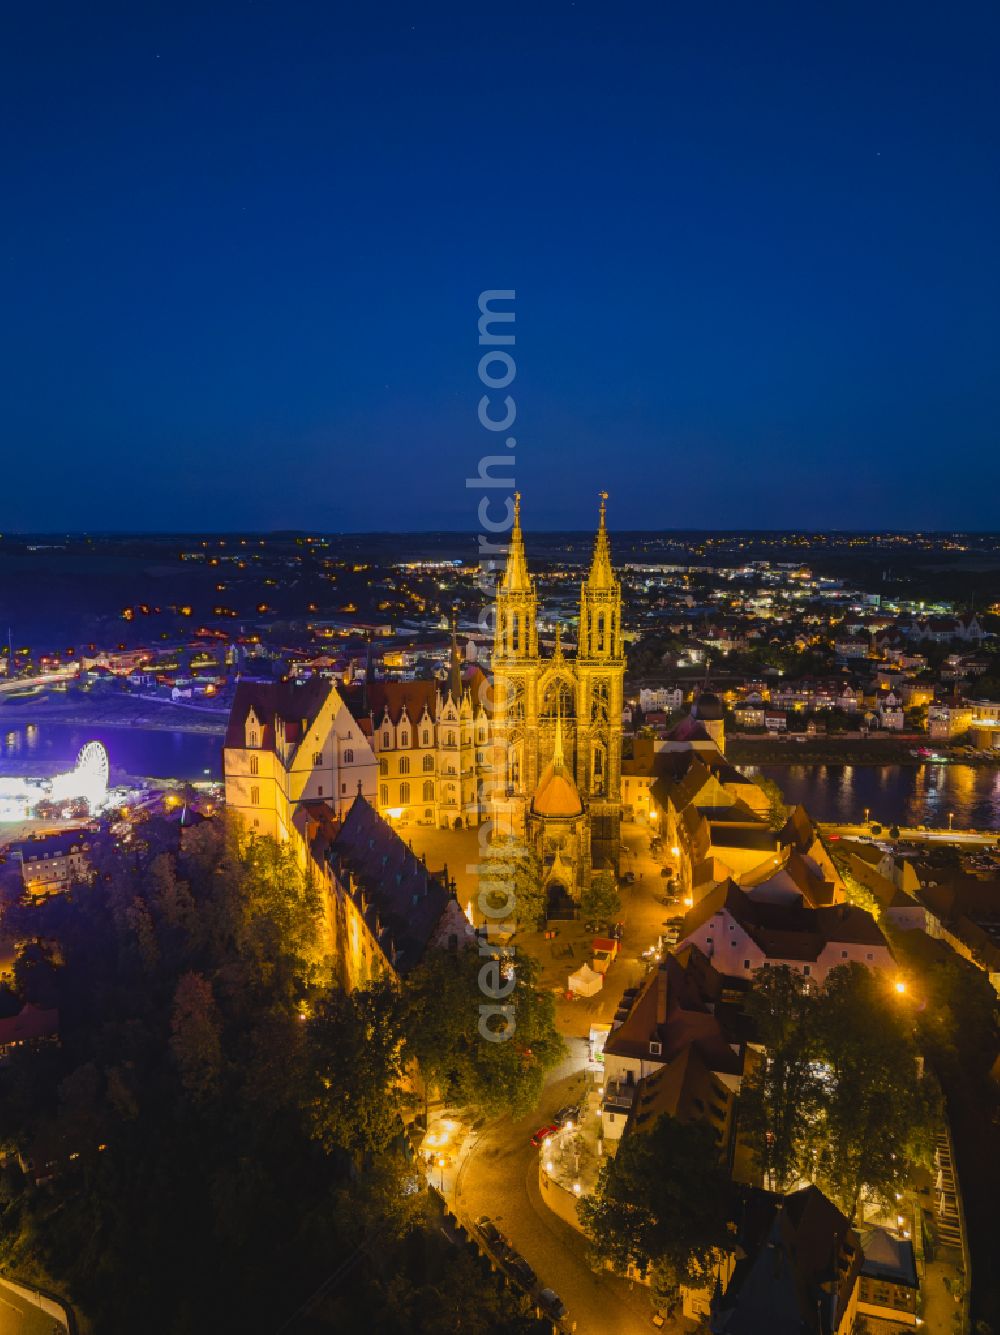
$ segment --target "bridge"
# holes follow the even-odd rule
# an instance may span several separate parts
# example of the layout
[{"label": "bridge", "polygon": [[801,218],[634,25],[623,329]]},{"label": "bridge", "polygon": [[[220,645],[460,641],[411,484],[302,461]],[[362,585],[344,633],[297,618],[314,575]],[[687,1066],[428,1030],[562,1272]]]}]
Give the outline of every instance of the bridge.
[{"label": "bridge", "polygon": [[[969,847],[997,847],[1000,842],[1000,831],[994,830],[959,829],[929,829],[925,827],[891,826],[899,831],[898,842],[957,845]],[[881,833],[873,835],[872,823],[843,823],[819,822],[819,829],[825,838],[835,840],[840,838],[859,839],[863,838],[897,842],[894,838],[890,840],[888,834],[891,823],[879,824]]]}]

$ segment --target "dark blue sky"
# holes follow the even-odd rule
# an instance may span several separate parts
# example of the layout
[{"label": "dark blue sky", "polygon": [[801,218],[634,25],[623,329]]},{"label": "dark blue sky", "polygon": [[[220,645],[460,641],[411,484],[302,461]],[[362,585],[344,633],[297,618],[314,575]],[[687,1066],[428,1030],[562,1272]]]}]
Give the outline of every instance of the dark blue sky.
[{"label": "dark blue sky", "polygon": [[995,4],[618,4],[539,0],[524,4],[151,3],[19,0],[0,15],[1,528],[474,528],[475,498],[462,483],[490,442],[477,423],[477,294],[485,287],[517,289],[517,476],[531,527],[583,527],[593,522],[598,488],[608,486],[612,527],[1000,527],[996,498],[1000,486],[998,13]]}]

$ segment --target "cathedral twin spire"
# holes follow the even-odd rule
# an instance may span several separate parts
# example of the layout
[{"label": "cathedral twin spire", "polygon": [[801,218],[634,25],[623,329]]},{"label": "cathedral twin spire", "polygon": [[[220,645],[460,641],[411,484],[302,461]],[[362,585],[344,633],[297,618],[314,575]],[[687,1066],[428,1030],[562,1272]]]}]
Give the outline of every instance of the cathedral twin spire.
[{"label": "cathedral twin spire", "polygon": [[[499,654],[524,652],[525,641],[523,619],[527,612],[533,624],[536,616],[536,587],[528,568],[521,522],[521,494],[514,493],[514,514],[506,564],[498,586],[497,650]],[[588,656],[592,653],[589,610],[592,603],[610,604],[619,600],[619,586],[614,573],[606,517],[607,492],[601,490],[598,529],[589,573],[581,589],[580,633],[578,651]],[[618,624],[612,630],[610,608],[607,622],[602,616],[600,638],[602,653],[605,645],[611,650]],[[555,656],[562,658],[560,630],[557,624]]]}]

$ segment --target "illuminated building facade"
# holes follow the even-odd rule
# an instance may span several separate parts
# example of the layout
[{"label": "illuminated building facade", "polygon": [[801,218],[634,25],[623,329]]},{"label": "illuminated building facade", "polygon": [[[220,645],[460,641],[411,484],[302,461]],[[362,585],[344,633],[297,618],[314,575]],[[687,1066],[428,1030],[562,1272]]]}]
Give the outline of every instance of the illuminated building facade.
[{"label": "illuminated building facade", "polygon": [[563,894],[576,899],[596,866],[618,870],[620,844],[621,804],[621,737],[625,662],[621,623],[622,591],[613,569],[606,520],[606,496],[602,495],[598,531],[589,572],[581,585],[578,642],[574,656],[564,652],[559,631],[551,657],[542,658],[538,648],[538,585],[528,569],[520,520],[520,495],[515,498],[514,525],[505,569],[497,588],[493,665],[495,774],[492,807],[497,833],[528,836],[541,856],[551,900]]},{"label": "illuminated building facade", "polygon": [[377,764],[367,736],[332,682],[315,676],[302,684],[291,682],[271,683],[243,682],[237,687],[224,744],[224,769],[227,807],[239,813],[250,831],[288,841],[299,809],[303,804],[320,803],[342,818],[359,792],[374,802]]},{"label": "illuminated building facade", "polygon": [[363,693],[348,696],[355,713],[368,732],[378,763],[377,809],[401,825],[418,824],[447,828],[478,825],[485,814],[481,795],[487,778],[490,754],[489,682],[480,670],[474,669],[463,678],[457,643],[457,628],[453,617],[451,663],[447,680],[385,681],[367,682]]}]

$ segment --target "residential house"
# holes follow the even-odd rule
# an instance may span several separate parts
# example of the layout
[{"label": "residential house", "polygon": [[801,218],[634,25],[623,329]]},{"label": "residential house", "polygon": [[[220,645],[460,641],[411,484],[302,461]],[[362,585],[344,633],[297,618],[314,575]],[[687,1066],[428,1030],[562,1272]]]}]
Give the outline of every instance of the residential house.
[{"label": "residential house", "polygon": [[888,971],[895,967],[891,952],[874,919],[863,909],[844,903],[817,908],[807,907],[804,901],[776,902],[757,898],[730,879],[709,891],[685,916],[678,945],[695,945],[705,954],[719,973],[732,978],[748,978],[764,966],[786,965],[821,987],[831,969],[853,962]]},{"label": "residential house", "polygon": [[[602,1118],[604,1140],[615,1141],[625,1132],[640,1085],[670,1068],[672,1074],[645,1087],[648,1102],[643,1111],[681,1109],[687,1114],[704,1113],[693,1100],[700,1097],[708,1107],[705,1091],[715,1090],[712,1101],[722,1114],[709,1112],[709,1119],[724,1138],[727,1154],[732,1132],[731,1099],[738,1091],[743,1069],[743,1046],[726,1021],[722,999],[722,978],[699,949],[686,948],[667,956],[630,1002],[623,1015],[617,1016],[603,1049],[605,1076]],[[687,1051],[696,1048],[697,1060],[690,1066]]]},{"label": "residential house", "polygon": [[[847,1219],[817,1187],[811,1185],[782,1198],[759,1192],[749,1193],[737,1233],[738,1243],[728,1266],[721,1268],[720,1283],[709,1304],[709,1330],[715,1335],[850,1335],[857,1311],[859,1281],[863,1259],[860,1238]],[[685,1315],[703,1315],[697,1309],[688,1314],[686,1294]]]},{"label": "residential house", "polygon": [[860,1317],[871,1318],[869,1328],[892,1332],[922,1324],[918,1314],[920,1309],[920,1287],[913,1245],[909,1239],[897,1237],[881,1226],[869,1229],[860,1236],[863,1260],[860,1272],[857,1311]]},{"label": "residential house", "polygon": [[91,855],[94,844],[94,833],[84,829],[74,829],[36,836],[10,844],[9,855],[20,862],[24,888],[31,896],[40,897],[67,890],[75,884],[89,881],[91,874]]}]

